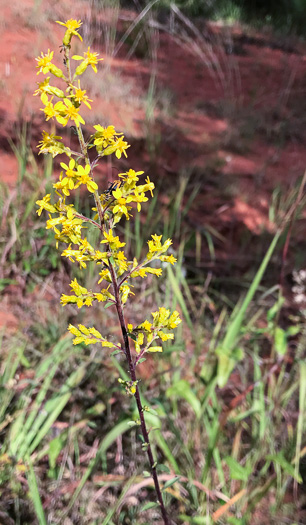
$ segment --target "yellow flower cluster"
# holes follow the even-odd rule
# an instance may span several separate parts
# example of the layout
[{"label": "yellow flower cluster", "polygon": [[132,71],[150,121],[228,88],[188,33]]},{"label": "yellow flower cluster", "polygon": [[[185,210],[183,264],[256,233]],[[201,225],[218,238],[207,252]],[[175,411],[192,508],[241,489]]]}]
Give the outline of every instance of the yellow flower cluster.
[{"label": "yellow flower cluster", "polygon": [[165,329],[170,330],[176,328],[181,321],[179,314],[176,310],[171,314],[169,310],[161,306],[158,311],[152,313],[153,318],[153,322],[151,323],[147,320],[134,328],[132,324],[128,324],[128,332],[130,337],[134,340],[136,353],[142,356],[146,352],[162,352],[162,346],[151,346],[154,341],[159,338],[164,342],[174,338],[173,333],[164,332]]},{"label": "yellow flower cluster", "polygon": [[111,125],[105,128],[100,125],[95,125],[94,128],[96,132],[93,136],[93,144],[96,148],[97,152],[100,156],[105,156],[114,153],[118,159],[121,158],[122,152],[127,158],[126,150],[130,147],[126,141],[124,141],[123,133],[116,133],[114,126]]},{"label": "yellow flower cluster", "polygon": [[72,334],[76,336],[73,340],[73,344],[76,345],[82,343],[86,345],[100,343],[104,347],[111,348],[120,347],[119,343],[118,345],[106,340],[94,327],[88,328],[83,325],[79,324],[78,329],[74,326],[70,324],[68,329]]},{"label": "yellow flower cluster", "polygon": [[90,47],[88,47],[88,51],[84,53],[84,57],[77,55],[75,55],[71,58],[75,60],[80,60],[82,61],[80,65],[76,68],[75,75],[82,75],[86,70],[89,65],[90,65],[95,73],[97,73],[97,69],[96,65],[98,64],[98,61],[103,60],[103,58],[99,59],[96,58],[99,56],[98,53],[93,52],[95,53],[90,52]]},{"label": "yellow flower cluster", "polygon": [[89,291],[84,287],[82,287],[75,278],[70,285],[75,294],[76,295],[67,295],[63,294],[61,297],[61,305],[71,304],[75,303],[80,309],[83,305],[87,306],[91,306],[95,300],[99,302],[112,301],[114,302],[115,300],[114,296],[106,289],[102,289],[99,293]]},{"label": "yellow flower cluster", "polygon": [[61,191],[64,195],[69,196],[71,190],[76,189],[82,184],[86,185],[89,192],[93,193],[98,190],[98,186],[89,175],[90,171],[90,165],[86,165],[84,168],[82,165],[77,165],[74,159],[70,159],[68,167],[64,162],[59,165],[65,170],[65,177],[62,171],[58,182],[53,185],[56,190]]},{"label": "yellow flower cluster", "polygon": [[78,33],[77,29],[79,29],[82,24],[80,20],[78,21],[74,19],[70,19],[64,23],[60,21],[57,21],[57,23],[67,28],[66,29],[66,30],[63,41],[63,46],[69,46],[72,38],[72,36],[76,36],[82,41],[82,36]]},{"label": "yellow flower cluster", "polygon": [[52,155],[53,158],[57,155],[62,153],[69,152],[69,148],[66,148],[62,142],[59,140],[63,138],[62,137],[47,133],[48,132],[43,131],[43,137],[42,141],[39,142],[38,146],[40,149],[39,154],[43,153],[44,154],[48,153]]},{"label": "yellow flower cluster", "polygon": [[[94,130],[85,143],[82,130],[85,121],[81,114],[83,104],[90,110],[92,101],[81,86],[79,78],[90,66],[96,74],[98,64],[102,59],[88,48],[83,56],[74,54],[71,58],[79,63],[73,71],[70,55],[71,40],[74,35],[83,41],[78,31],[82,24],[80,20],[69,19],[65,22],[57,22],[66,28],[61,48],[66,74],[54,62],[54,52],[49,50],[37,58],[37,74],[50,74],[62,80],[65,86],[61,89],[50,84],[50,75],[39,83],[34,95],[40,97],[46,121],[53,120],[64,127],[71,123],[78,137],[81,151],[75,152],[63,143],[62,137],[45,131],[38,145],[40,154],[50,154],[54,157],[60,154],[66,154],[68,161],[60,163],[61,170],[58,180],[52,185],[58,198],[57,202],[51,202],[51,193],[37,201],[39,217],[44,209],[49,215],[45,228],[54,230],[56,241],[67,245],[61,254],[73,263],[78,263],[81,269],[86,268],[88,261],[100,266],[99,283],[106,280],[107,286],[96,292],[89,290],[74,279],[70,284],[72,295],[62,294],[61,305],[74,304],[79,308],[100,302],[122,308],[133,293],[129,281],[133,278],[139,277],[143,278],[150,274],[158,276],[162,275],[162,268],[148,266],[154,261],[173,264],[177,261],[174,256],[165,254],[172,244],[171,238],[162,243],[162,236],[152,235],[148,243],[148,251],[142,262],[135,259],[128,261],[123,250],[125,245],[114,232],[114,228],[123,217],[129,221],[133,207],[140,213],[142,205],[148,201],[148,195],[153,196],[154,184],[148,177],[141,183],[143,172],[130,169],[118,175],[119,180],[115,181],[105,190],[100,193],[98,185],[94,178],[94,171],[101,158],[114,154],[117,159],[127,155],[129,145],[122,132],[116,132],[114,125],[104,126],[97,124],[93,126]],[[165,341],[173,338],[173,334],[167,331],[174,328],[181,322],[178,313],[161,308],[153,315],[153,322],[146,321],[134,328],[129,324],[129,335],[134,341],[138,360],[146,351],[161,352],[163,347],[151,344],[157,339]],[[86,344],[101,343],[102,346],[115,347],[121,351],[121,347],[107,341],[96,329],[70,325],[69,330],[75,337],[73,344],[82,343]],[[87,217],[78,212],[71,203],[65,203],[76,188],[86,189],[95,200],[94,217]],[[89,223],[99,230],[101,249],[93,247],[83,234]],[[88,154],[91,148],[96,148],[97,156],[92,162]]]}]

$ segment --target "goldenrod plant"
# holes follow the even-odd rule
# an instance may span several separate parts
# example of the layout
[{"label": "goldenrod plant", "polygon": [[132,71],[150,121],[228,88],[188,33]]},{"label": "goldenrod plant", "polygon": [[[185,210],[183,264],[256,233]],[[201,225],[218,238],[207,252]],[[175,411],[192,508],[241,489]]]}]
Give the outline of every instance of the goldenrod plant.
[{"label": "goldenrod plant", "polygon": [[[153,195],[154,185],[148,177],[140,184],[143,172],[131,169],[118,175],[118,180],[112,182],[110,186],[101,191],[94,177],[94,170],[103,157],[114,154],[117,159],[127,155],[129,145],[121,132],[117,132],[112,124],[106,127],[97,123],[91,136],[85,141],[82,128],[85,122],[80,112],[84,104],[90,109],[92,101],[81,87],[80,78],[90,66],[96,74],[98,64],[102,59],[88,48],[83,55],[70,55],[72,37],[76,37],[82,41],[79,31],[83,22],[72,19],[58,23],[66,28],[61,48],[64,70],[53,64],[54,52],[49,50],[37,58],[37,74],[49,75],[40,83],[34,94],[40,96],[46,121],[52,120],[63,126],[72,125],[78,137],[80,151],[74,151],[64,144],[61,137],[44,130],[38,153],[50,154],[54,157],[60,154],[66,155],[68,160],[60,164],[62,169],[58,181],[53,184],[57,201],[51,203],[51,193],[37,201],[39,216],[45,209],[49,216],[45,227],[54,231],[57,247],[62,250],[62,255],[84,270],[90,261],[95,265],[103,287],[95,291],[82,286],[75,278],[70,284],[71,294],[62,294],[61,305],[74,304],[79,308],[92,306],[95,302],[104,303],[105,308],[112,307],[116,310],[123,340],[113,343],[95,327],[69,325],[68,329],[74,337],[73,344],[101,344],[101,352],[108,348],[125,356],[129,373],[129,381],[119,378],[119,382],[125,387],[127,394],[135,397],[139,418],[136,423],[140,426],[143,438],[142,448],[147,454],[158,500],[164,523],[169,524],[156,469],[157,464],[153,456],[144,414],[149,409],[142,404],[136,370],[147,352],[162,352],[162,345],[157,342],[173,339],[172,331],[181,321],[178,312],[161,307],[152,314],[152,318],[136,326],[126,322],[124,309],[133,292],[131,282],[138,277],[144,278],[149,274],[160,276],[162,272],[161,263],[176,263],[175,256],[165,254],[172,243],[171,238],[162,242],[162,236],[152,235],[148,243],[148,251],[143,260],[128,260],[123,249],[125,245],[115,233],[116,226],[122,219],[129,220],[135,207],[139,213],[143,204],[148,200],[148,194]],[[95,199],[92,217],[85,216],[68,201],[72,191],[83,186]],[[88,222],[99,230],[99,246],[92,246],[85,235]],[[53,76],[63,81],[63,89],[54,87],[50,81]],[[90,161],[89,149],[96,149],[96,157]]]}]

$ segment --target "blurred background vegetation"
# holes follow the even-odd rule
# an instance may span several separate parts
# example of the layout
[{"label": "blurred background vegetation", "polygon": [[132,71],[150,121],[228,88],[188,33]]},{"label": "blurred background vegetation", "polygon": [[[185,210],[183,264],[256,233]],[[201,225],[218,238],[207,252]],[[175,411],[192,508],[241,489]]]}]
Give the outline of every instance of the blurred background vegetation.
[{"label": "blurred background vegetation", "polygon": [[[173,3],[184,12],[187,16],[204,16],[213,20],[229,20],[249,23],[258,27],[258,28],[267,23],[280,30],[297,33],[303,35],[305,31],[306,11],[306,5],[305,0],[206,0],[184,0],[172,2],[171,0],[161,0],[156,8],[161,8],[168,9]],[[138,4],[144,6],[150,3],[148,0],[139,1]],[[129,5],[129,2],[123,2],[123,5]]]},{"label": "blurred background vegetation", "polygon": [[[22,59],[34,69],[32,77],[23,81],[23,91],[14,77],[15,114],[0,102],[3,125],[0,140],[3,167],[13,161],[13,176],[1,182],[0,201],[1,378],[0,383],[0,522],[4,524],[127,525],[161,523],[137,426],[134,402],[118,385],[118,377],[129,379],[122,359],[82,345],[73,347],[66,325],[89,322],[111,338],[118,338],[119,329],[113,310],[62,308],[58,301],[75,276],[93,290],[98,280],[91,264],[84,272],[62,259],[43,218],[36,215],[35,201],[53,190],[52,184],[61,160],[37,157],[36,146],[44,125],[31,94],[37,87],[33,61],[44,46],[58,46],[55,19],[82,18],[84,42],[106,58],[97,76],[89,76],[87,88],[91,98],[98,100],[94,116],[88,113],[86,133],[91,134],[91,123],[115,124],[131,144],[129,159],[118,164],[109,162],[97,173],[102,190],[125,168],[144,169],[157,186],[154,197],[135,218],[118,229],[131,257],[141,257],[151,232],[173,238],[178,264],[165,270],[162,278],[135,283],[135,298],[126,311],[127,318],[136,325],[160,305],[179,310],[183,319],[174,342],[165,342],[163,354],[151,358],[141,365],[141,387],[145,402],[152,410],[147,416],[166,504],[174,524],[300,524],[305,522],[306,443],[305,438],[306,379],[305,348],[306,341],[305,194],[303,143],[305,136],[305,85],[303,28],[306,20],[306,1],[150,1],[89,0],[65,5],[45,1],[25,2],[3,14],[2,24],[9,56],[16,54],[10,39],[24,33],[29,44]],[[244,91],[244,60],[257,61],[248,90]],[[80,192],[75,195],[75,205],[89,215],[93,204]],[[261,89],[274,65],[276,69],[273,92]],[[12,79],[9,72],[3,76],[0,93],[6,93]],[[76,139],[68,128],[64,139],[72,143]],[[88,239],[94,243],[96,232],[89,228]]]}]

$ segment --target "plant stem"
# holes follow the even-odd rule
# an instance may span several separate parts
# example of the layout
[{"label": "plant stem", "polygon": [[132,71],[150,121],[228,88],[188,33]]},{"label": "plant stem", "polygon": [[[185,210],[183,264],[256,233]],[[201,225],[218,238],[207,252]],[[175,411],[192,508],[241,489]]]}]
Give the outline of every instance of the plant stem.
[{"label": "plant stem", "polygon": [[[115,303],[122,333],[124,344],[124,352],[128,363],[131,379],[136,388],[135,397],[140,420],[141,429],[154,483],[155,489],[160,506],[162,516],[165,525],[171,525],[167,515],[156,470],[156,463],[153,457],[149,436],[144,416],[144,410],[142,404],[136,376],[136,369],[137,361],[133,362],[130,348],[128,335],[124,318],[123,309],[119,291],[122,283],[127,279],[129,275],[118,284],[117,277],[113,265],[109,259],[109,268],[111,275],[115,299]],[[79,123],[76,128],[81,151],[86,164],[90,166],[90,173],[93,179],[92,167],[88,153],[88,149],[84,139],[82,129]],[[102,232],[105,228],[104,219],[104,215],[107,208],[111,203],[110,202],[103,211],[98,192],[94,191],[94,196],[100,223],[100,225],[93,220],[87,219],[99,227]],[[65,62],[68,74],[68,80],[67,84],[69,89],[72,90],[72,82],[69,52],[71,46],[64,46],[64,52]]]},{"label": "plant stem", "polygon": [[149,436],[144,416],[144,411],[141,400],[139,388],[137,383],[136,366],[132,358],[127,330],[123,312],[123,309],[119,293],[119,288],[115,271],[111,262],[109,262],[109,268],[110,270],[116,303],[116,307],[122,333],[124,344],[124,349],[129,368],[131,380],[136,386],[135,398],[139,415],[141,429],[145,445],[156,492],[160,506],[161,512],[165,525],[170,525],[170,523],[166,511],[160,487],[156,470],[156,463],[153,457]]}]

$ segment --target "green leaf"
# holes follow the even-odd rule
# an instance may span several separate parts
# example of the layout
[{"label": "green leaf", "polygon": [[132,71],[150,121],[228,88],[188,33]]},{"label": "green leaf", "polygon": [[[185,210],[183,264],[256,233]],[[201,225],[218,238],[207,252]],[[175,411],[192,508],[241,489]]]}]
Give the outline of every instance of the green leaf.
[{"label": "green leaf", "polygon": [[274,343],[276,352],[281,355],[285,355],[285,354],[287,350],[287,335],[285,331],[281,328],[277,326],[275,329],[274,336]]},{"label": "green leaf", "polygon": [[48,455],[50,468],[53,469],[56,467],[56,461],[60,453],[64,447],[65,445],[66,440],[66,436],[61,436],[57,437],[50,442],[49,447]]},{"label": "green leaf", "polygon": [[140,512],[141,512],[151,509],[159,507],[159,504],[156,502],[150,502],[146,504],[142,507],[141,506]]},{"label": "green leaf", "polygon": [[143,471],[143,475],[146,479],[147,478],[151,477],[151,473],[147,471]]},{"label": "green leaf", "polygon": [[250,475],[252,471],[252,467],[245,467],[241,466],[239,462],[237,460],[230,456],[229,456],[225,458],[225,462],[226,462],[230,470],[230,475],[231,479],[240,480],[246,482],[247,482]]},{"label": "green leaf", "polygon": [[103,402],[99,402],[97,403],[88,409],[86,410],[86,414],[94,416],[97,416],[101,414],[105,411],[106,407],[106,406]]},{"label": "green leaf", "polygon": [[118,350],[118,349],[114,351],[109,355],[113,356],[117,355],[122,352],[120,351],[122,350]]},{"label": "green leaf", "polygon": [[195,516],[191,517],[184,514],[182,514],[178,517],[185,523],[187,523],[193,525],[211,525],[212,523],[211,519],[210,519],[208,515],[207,517]]},{"label": "green leaf", "polygon": [[236,365],[238,361],[244,358],[244,353],[242,349],[237,348],[232,351],[231,355],[228,355],[228,351],[220,346],[215,351],[218,358],[218,383],[220,387],[225,386],[231,373]]},{"label": "green leaf", "polygon": [[280,296],[279,298],[272,307],[268,310],[267,315],[267,319],[269,322],[273,321],[279,312],[285,300],[284,297]]},{"label": "green leaf", "polygon": [[171,486],[175,483],[180,480],[180,476],[177,476],[173,478],[172,479],[167,481],[164,485],[162,489],[162,491],[163,491]]},{"label": "green leaf", "polygon": [[104,305],[104,309],[110,308],[109,307],[114,305],[114,303],[112,302],[108,302]]},{"label": "green leaf", "polygon": [[274,463],[278,464],[284,471],[286,473],[296,480],[298,483],[302,483],[302,478],[299,473],[295,472],[295,470],[294,466],[287,461],[284,457],[283,452],[279,452],[279,453],[272,455],[265,456],[267,460],[271,460]]},{"label": "green leaf", "polygon": [[301,332],[301,326],[299,325],[295,325],[288,327],[288,328],[286,332],[288,337],[291,337],[297,335]]},{"label": "green leaf", "polygon": [[227,520],[230,525],[245,525],[246,523],[244,518],[228,517]]},{"label": "green leaf", "polygon": [[162,464],[158,464],[157,466],[157,470],[160,472],[164,472],[170,474],[170,470],[167,465]]},{"label": "green leaf", "polygon": [[201,404],[199,400],[192,390],[190,385],[187,380],[180,380],[175,383],[169,388],[168,388],[166,393],[167,397],[175,396],[176,397],[185,399],[189,404],[194,411],[197,417],[201,416],[200,415],[201,409]]}]

